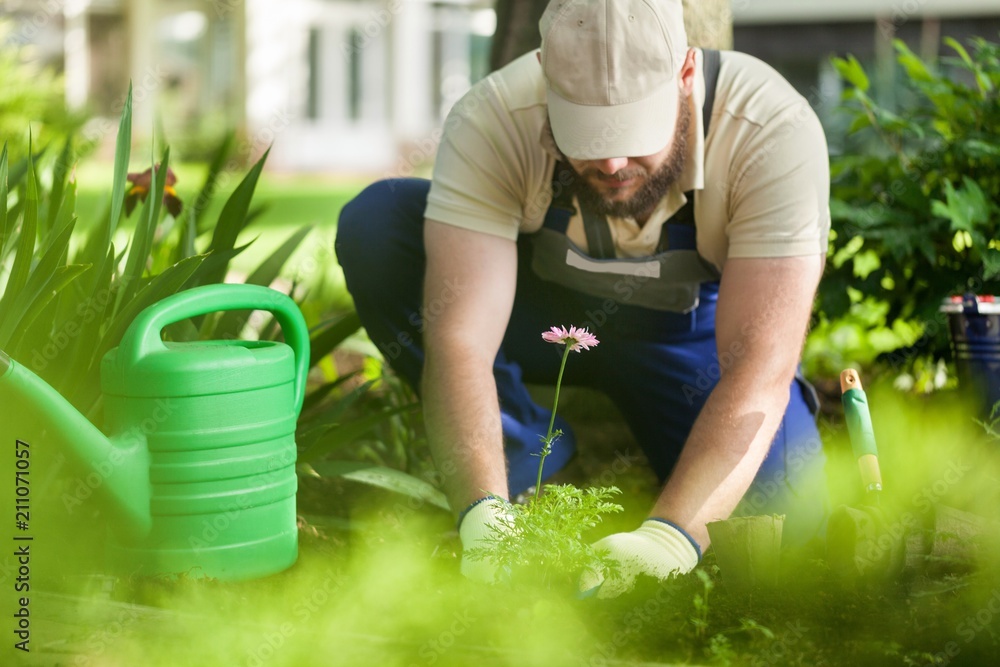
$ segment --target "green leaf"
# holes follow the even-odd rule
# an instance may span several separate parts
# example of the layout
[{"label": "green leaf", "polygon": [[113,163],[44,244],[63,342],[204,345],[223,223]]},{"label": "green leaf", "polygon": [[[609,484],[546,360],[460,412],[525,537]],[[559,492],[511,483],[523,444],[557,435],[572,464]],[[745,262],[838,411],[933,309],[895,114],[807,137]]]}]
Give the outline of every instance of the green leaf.
[{"label": "green leaf", "polygon": [[867,250],[857,253],[853,258],[853,267],[854,275],[861,279],[867,278],[869,274],[881,267],[881,262],[878,254],[871,250]]},{"label": "green leaf", "polygon": [[14,300],[24,288],[27,282],[34,253],[37,232],[38,198],[37,184],[34,168],[34,162],[29,157],[27,177],[26,198],[23,214],[19,241],[11,271],[4,294],[0,302],[0,320],[6,322],[10,315],[9,309]]},{"label": "green leaf", "polygon": [[390,407],[355,420],[343,425],[331,427],[326,433],[316,438],[312,443],[299,443],[305,450],[299,457],[300,461],[307,463],[314,463],[333,451],[354,442],[359,438],[394,415],[416,408],[416,403],[407,405]]},{"label": "green leaf", "polygon": [[967,51],[958,41],[951,37],[945,37],[943,41],[957,53],[963,62],[967,65],[970,70],[975,70],[976,66]]},{"label": "green leaf", "polygon": [[121,278],[121,284],[116,300],[116,311],[134,296],[146,267],[156,228],[161,212],[164,187],[169,167],[170,151],[168,147],[164,153],[159,168],[153,165],[152,186],[133,234],[126,266]]},{"label": "green leaf", "polygon": [[324,412],[316,418],[299,424],[297,430],[297,438],[300,444],[305,447],[315,441],[317,437],[331,428],[338,425],[341,418],[348,408],[352,405],[375,384],[378,380],[371,380],[355,388],[338,400],[334,406]]},{"label": "green leaf", "polygon": [[847,134],[855,134],[861,130],[872,126],[872,122],[871,117],[867,114],[861,113],[856,115],[850,124],[847,130]]},{"label": "green leaf", "polygon": [[357,313],[353,311],[335,320],[329,321],[315,328],[311,333],[311,339],[310,346],[311,350],[310,367],[314,366],[345,340],[361,328],[361,322]]},{"label": "green leaf", "polygon": [[[63,289],[92,267],[85,265],[69,265],[59,267],[49,275],[47,279],[34,296],[32,300],[28,301],[23,312],[16,322],[17,329],[23,331],[29,330],[43,311],[48,307],[59,291]],[[0,331],[0,348],[20,346],[24,341],[8,337],[10,333],[7,329],[7,324],[15,318],[4,321],[4,329]]]},{"label": "green leaf", "polygon": [[994,279],[1000,276],[1000,250],[993,248],[987,248],[983,254],[984,276],[984,280],[989,281]]},{"label": "green leaf", "polygon": [[131,149],[132,111],[132,87],[131,82],[121,114],[116,142],[115,159],[112,179],[112,193],[106,216],[102,215],[95,230],[91,232],[87,242],[77,258],[78,262],[97,265],[101,264],[113,240],[123,210]]},{"label": "green leaf", "polygon": [[898,39],[894,41],[894,45],[898,53],[897,60],[904,68],[909,78],[916,81],[929,82],[936,80],[923,61],[910,50],[906,43]]},{"label": "green leaf", "polygon": [[48,196],[48,206],[46,224],[46,230],[53,230],[57,223],[57,218],[65,205],[64,196],[66,189],[68,176],[73,159],[72,142],[72,134],[66,140],[54,167],[52,178],[52,186]]},{"label": "green leaf", "polygon": [[963,188],[956,190],[950,180],[945,182],[945,190],[947,203],[936,200],[932,201],[932,214],[950,220],[950,231],[963,231],[972,232],[978,226],[988,222],[990,214],[990,204],[985,194],[977,182],[966,176],[963,179]]},{"label": "green leaf", "polygon": [[[269,257],[262,262],[247,278],[244,283],[269,287],[279,275],[283,267],[288,260],[312,229],[311,225],[301,227],[295,232]],[[212,338],[226,339],[228,337],[237,338],[247,319],[248,311],[227,311],[222,317],[216,327]]]},{"label": "green leaf", "polygon": [[96,367],[100,360],[94,358],[101,335],[101,328],[106,322],[105,315],[113,303],[112,283],[115,255],[115,250],[113,244],[108,250],[102,262],[95,267],[90,279],[83,278],[72,285],[76,298],[76,306],[74,314],[80,330],[67,357],[68,369],[64,376],[65,387],[55,387],[69,400],[79,407],[71,388],[86,377],[88,369]]},{"label": "green leaf", "polygon": [[314,470],[323,478],[340,477],[388,490],[428,503],[447,511],[450,507],[444,494],[425,481],[416,477],[395,469],[353,461],[328,461],[313,465]]},{"label": "green leaf", "polygon": [[276,280],[285,264],[312,229],[313,225],[305,225],[292,234],[288,239],[249,276],[245,282],[249,284],[268,286]]},{"label": "green leaf", "polygon": [[[248,213],[255,188],[269,151],[267,151],[248,173],[234,191],[224,206],[217,222],[210,247],[211,251],[227,251],[234,247],[239,234],[244,228],[248,220]],[[205,283],[215,283],[222,282],[225,276],[227,267],[223,266],[217,268],[205,275],[203,279]]]},{"label": "green leaf", "polygon": [[119,127],[117,136],[112,188],[111,211],[110,217],[103,237],[104,241],[100,245],[102,250],[107,247],[113,237],[120,219],[124,202],[131,148],[132,120],[133,86],[130,80],[129,88],[120,118]]},{"label": "green leaf", "polygon": [[870,82],[863,68],[860,63],[853,55],[849,55],[847,59],[838,58],[834,58],[833,63],[839,74],[847,81],[861,91],[868,91],[870,87]]},{"label": "green leaf", "polygon": [[32,154],[29,149],[29,156],[20,160],[11,167],[9,173],[9,188],[17,188],[27,176],[32,163],[38,164],[47,151],[47,146],[41,149],[36,153]]},{"label": "green leaf", "polygon": [[8,144],[5,140],[2,151],[0,154],[0,261],[5,256],[4,252],[7,240],[12,233],[13,220],[8,217],[8,201],[9,197],[8,182]]},{"label": "green leaf", "polygon": [[220,269],[225,275],[226,269],[233,258],[241,253],[253,243],[252,241],[242,246],[222,251],[210,251],[200,256],[205,258],[204,261],[197,271],[192,275],[184,289],[189,289],[196,286],[211,283],[210,276],[216,274]]},{"label": "green leaf", "polygon": [[208,207],[218,187],[219,177],[225,167],[227,159],[231,151],[235,137],[233,133],[229,131],[214,153],[208,168],[205,179],[197,196],[193,201],[188,202],[181,225],[180,241],[174,249],[173,257],[175,262],[187,257],[193,256],[196,252],[195,242],[197,237],[207,229],[203,229],[204,223],[203,213]]},{"label": "green leaf", "polygon": [[101,358],[107,351],[118,344],[125,331],[139,313],[162,299],[179,291],[205,260],[206,255],[198,255],[181,261],[153,278],[136,293],[135,297],[124,304],[120,312],[116,313],[98,348],[97,360]]},{"label": "green leaf", "polygon": [[966,153],[970,158],[979,159],[991,159],[995,160],[1000,157],[1000,144],[974,139],[965,142],[962,145]]},{"label": "green leaf", "polygon": [[189,205],[188,209],[191,226],[197,236],[208,230],[201,216],[217,190],[219,176],[225,167],[227,158],[231,152],[235,137],[234,133],[230,132],[225,136],[213,155],[202,187],[196,200]]},{"label": "green leaf", "polygon": [[357,376],[361,372],[358,370],[347,374],[339,376],[334,380],[317,387],[308,394],[305,398],[302,409],[303,414],[307,412],[318,404],[335,389],[347,381]]},{"label": "green leaf", "polygon": [[[76,196],[76,185],[75,182],[68,184],[65,192],[63,204],[54,222],[53,233],[53,238],[58,238],[62,231],[71,225],[75,225],[78,222],[75,216]],[[60,264],[64,265],[68,264],[69,250],[68,244],[63,250]],[[75,304],[71,304],[67,302],[60,308],[61,312],[66,312],[75,308]]]},{"label": "green leaf", "polygon": [[[3,311],[3,320],[0,324],[0,348],[8,346],[17,330],[23,331],[27,328],[22,322],[28,313],[34,311],[36,302],[45,297],[52,278],[61,267],[75,224],[70,224],[63,229],[59,235],[51,238],[23,287]],[[51,299],[50,295],[45,301],[46,305]]]}]

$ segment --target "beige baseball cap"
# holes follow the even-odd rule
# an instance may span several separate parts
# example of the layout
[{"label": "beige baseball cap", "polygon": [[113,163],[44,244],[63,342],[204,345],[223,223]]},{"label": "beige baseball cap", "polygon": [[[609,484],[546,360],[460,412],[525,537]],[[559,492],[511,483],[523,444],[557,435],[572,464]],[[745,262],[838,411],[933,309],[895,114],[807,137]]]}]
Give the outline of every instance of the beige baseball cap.
[{"label": "beige baseball cap", "polygon": [[547,84],[548,113],[555,142],[563,154],[574,159],[596,159],[652,155],[667,146],[676,123],[680,99],[678,76],[688,50],[681,0],[551,0],[539,23],[541,35],[541,64]]}]

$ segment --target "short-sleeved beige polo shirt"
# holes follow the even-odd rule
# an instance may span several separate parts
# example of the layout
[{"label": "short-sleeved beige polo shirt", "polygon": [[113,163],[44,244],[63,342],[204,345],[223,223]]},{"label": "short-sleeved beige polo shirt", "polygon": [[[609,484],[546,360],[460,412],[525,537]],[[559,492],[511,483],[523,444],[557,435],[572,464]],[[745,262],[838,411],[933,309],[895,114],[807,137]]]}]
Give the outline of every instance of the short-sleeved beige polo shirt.
[{"label": "short-sleeved beige polo shirt", "polygon": [[[609,218],[618,257],[638,257],[654,254],[663,224],[688,200],[683,193],[694,190],[698,252],[722,271],[726,258],[786,257],[825,254],[830,223],[828,151],[823,130],[808,101],[768,65],[750,55],[723,51],[709,135],[705,139],[701,111],[705,96],[702,56],[698,51],[692,119],[684,172],[644,226],[629,218]],[[455,105],[447,119],[437,156],[425,216],[430,219],[511,239],[539,230],[552,197],[551,179],[558,154],[546,125],[545,84],[535,52],[528,53],[478,83]],[[580,214],[572,219],[566,234],[582,249],[587,245]],[[594,137],[597,150],[603,137]]]}]

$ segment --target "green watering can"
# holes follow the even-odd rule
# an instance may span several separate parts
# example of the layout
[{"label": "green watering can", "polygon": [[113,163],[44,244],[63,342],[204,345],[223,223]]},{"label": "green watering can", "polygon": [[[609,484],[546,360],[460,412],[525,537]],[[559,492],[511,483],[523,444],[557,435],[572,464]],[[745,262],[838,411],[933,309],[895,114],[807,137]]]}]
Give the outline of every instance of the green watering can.
[{"label": "green watering can", "polygon": [[[310,353],[308,332],[300,310],[289,297],[272,289],[250,285],[220,284],[192,289],[173,295],[144,310],[129,327],[119,345],[102,359],[101,382],[104,396],[106,436],[41,379],[0,351],[0,406],[29,432],[10,433],[36,448],[60,446],[89,472],[85,483],[103,493],[113,511],[111,559],[128,572],[144,574],[181,573],[227,580],[248,579],[278,572],[292,565],[297,557],[295,426],[303,403]],[[174,322],[219,311],[247,309],[271,311],[282,327],[288,344],[266,341],[219,340],[175,343],[161,341],[161,330]]]}]

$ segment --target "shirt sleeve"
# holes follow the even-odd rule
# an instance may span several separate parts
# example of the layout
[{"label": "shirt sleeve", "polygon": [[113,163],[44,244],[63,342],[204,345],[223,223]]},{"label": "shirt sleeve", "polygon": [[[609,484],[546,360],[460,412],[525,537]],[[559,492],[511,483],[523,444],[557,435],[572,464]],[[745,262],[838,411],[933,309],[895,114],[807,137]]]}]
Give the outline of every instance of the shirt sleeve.
[{"label": "shirt sleeve", "polygon": [[488,77],[476,85],[454,106],[446,119],[442,141],[437,152],[425,216],[429,219],[514,240],[517,236],[523,216],[523,206],[516,150],[511,140],[517,134],[494,82]]},{"label": "shirt sleeve", "polygon": [[798,101],[763,125],[754,137],[734,159],[730,174],[735,184],[730,201],[730,216],[726,231],[729,242],[728,257],[752,258],[801,256],[826,253],[830,221],[829,203],[830,179],[828,151],[822,126],[806,99],[799,97]]}]

